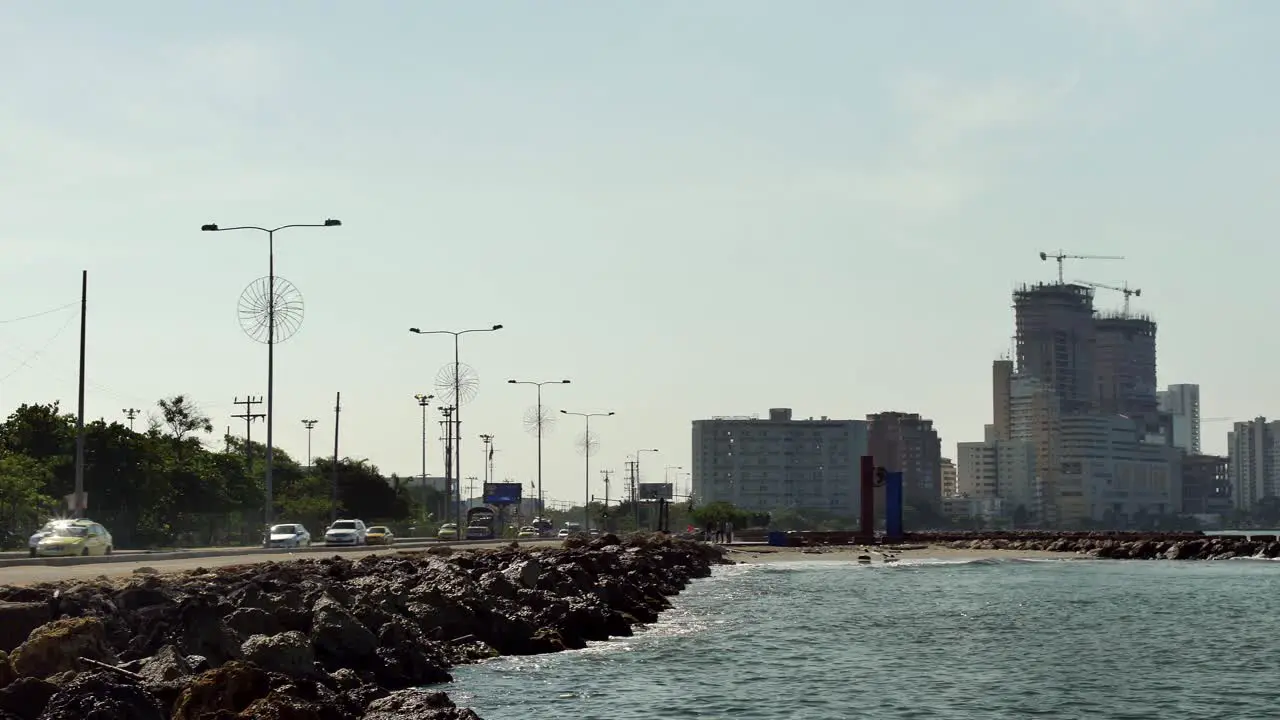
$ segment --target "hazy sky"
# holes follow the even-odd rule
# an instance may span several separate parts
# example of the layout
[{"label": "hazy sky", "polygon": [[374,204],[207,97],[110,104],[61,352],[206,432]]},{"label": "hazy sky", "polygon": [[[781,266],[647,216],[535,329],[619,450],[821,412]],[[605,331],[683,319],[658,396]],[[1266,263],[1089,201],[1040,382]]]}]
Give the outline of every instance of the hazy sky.
[{"label": "hazy sky", "polygon": [[[535,443],[521,423],[534,389],[506,385],[508,377],[573,380],[545,393],[551,407],[606,412],[591,480],[645,446],[645,480],[660,480],[665,465],[689,465],[690,419],[793,407],[798,416],[859,417],[878,410],[916,411],[936,420],[948,455],[990,423],[990,361],[1010,347],[1013,287],[1055,276],[1038,250],[1127,256],[1126,262],[1072,262],[1067,277],[1142,288],[1135,305],[1159,320],[1160,383],[1200,382],[1204,416],[1280,415],[1272,289],[1280,254],[1273,237],[1280,220],[1280,101],[1272,91],[1280,4],[1259,0],[1217,4],[1171,0],[828,2],[738,0],[361,2],[27,2],[0,4],[0,321],[76,302],[82,268],[90,277],[88,417],[114,419],[177,392],[194,395],[219,426],[243,433],[232,399],[266,393],[266,348],[244,336],[236,320],[241,289],[267,272],[265,236],[200,233],[201,223],[270,225],[341,218],[342,229],[285,231],[277,239],[277,270],[306,296],[304,326],[277,351],[276,444],[305,456],[304,417],[318,418],[316,453],[332,451],[334,391],[343,392],[342,451],[398,473],[419,472],[420,412],[413,399],[453,357],[449,338],[411,336],[406,328],[451,329],[506,324],[499,334],[465,336],[461,356],[482,378],[478,398],[464,409],[464,475],[481,475],[479,432],[495,434],[497,476],[533,480]],[[74,309],[0,326],[0,410],[57,399],[75,409],[77,327]],[[546,485],[552,498],[582,497],[581,420],[565,418],[546,439]],[[1224,450],[1227,422],[1204,427],[1206,450]],[[1119,308],[1122,297],[1102,290],[1101,304]],[[439,474],[440,444],[431,444],[431,472]]]}]

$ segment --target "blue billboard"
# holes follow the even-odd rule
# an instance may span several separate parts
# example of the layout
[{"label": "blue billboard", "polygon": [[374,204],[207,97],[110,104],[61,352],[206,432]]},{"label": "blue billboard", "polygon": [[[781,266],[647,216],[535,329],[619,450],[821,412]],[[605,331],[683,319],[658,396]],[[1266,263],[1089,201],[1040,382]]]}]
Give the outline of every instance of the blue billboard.
[{"label": "blue billboard", "polygon": [[483,503],[494,505],[516,505],[520,503],[522,495],[522,485],[518,483],[484,483]]}]

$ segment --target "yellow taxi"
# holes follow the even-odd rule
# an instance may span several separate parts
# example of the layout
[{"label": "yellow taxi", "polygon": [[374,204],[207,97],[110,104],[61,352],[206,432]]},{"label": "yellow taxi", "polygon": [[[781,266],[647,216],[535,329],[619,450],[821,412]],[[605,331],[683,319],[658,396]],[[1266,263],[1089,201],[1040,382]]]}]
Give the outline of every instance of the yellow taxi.
[{"label": "yellow taxi", "polygon": [[538,530],[531,526],[526,526],[521,528],[520,528],[517,534],[517,538],[524,539],[537,538],[539,534]]},{"label": "yellow taxi", "polygon": [[100,524],[87,520],[75,520],[54,526],[48,535],[40,539],[35,549],[36,555],[46,557],[109,555],[113,552],[113,539],[109,532]]},{"label": "yellow taxi", "polygon": [[366,545],[390,545],[394,543],[395,537],[391,530],[385,526],[372,526],[367,529],[366,534]]},{"label": "yellow taxi", "polygon": [[459,536],[457,525],[454,523],[446,523],[441,526],[437,534],[437,540],[457,540]]}]

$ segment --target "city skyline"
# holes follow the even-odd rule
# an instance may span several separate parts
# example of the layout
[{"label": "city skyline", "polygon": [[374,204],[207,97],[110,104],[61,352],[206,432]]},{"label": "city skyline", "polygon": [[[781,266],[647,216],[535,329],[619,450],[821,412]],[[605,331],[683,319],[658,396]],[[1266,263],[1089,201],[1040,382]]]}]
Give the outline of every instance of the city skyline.
[{"label": "city skyline", "polygon": [[[751,2],[582,9],[574,18],[550,17],[516,2],[499,11],[430,3],[284,4],[271,11],[235,1],[196,11],[153,2],[121,2],[110,7],[6,6],[0,13],[0,58],[16,70],[0,126],[11,139],[0,240],[1,321],[69,304],[70,309],[0,327],[0,411],[55,399],[74,412],[79,271],[89,270],[87,418],[125,421],[121,408],[151,409],[164,396],[187,394],[236,435],[234,398],[265,393],[265,349],[243,336],[234,317],[237,294],[265,273],[265,250],[252,239],[201,236],[200,224],[342,217],[342,230],[277,240],[277,272],[301,289],[307,309],[299,334],[277,348],[276,445],[297,458],[305,454],[304,418],[317,418],[316,438],[332,438],[332,393],[342,391],[343,452],[409,477],[419,472],[421,423],[414,393],[427,392],[453,349],[406,336],[402,328],[507,325],[500,335],[462,346],[461,360],[480,374],[479,394],[463,415],[463,476],[482,475],[480,433],[496,435],[498,476],[531,482],[536,446],[521,419],[534,400],[507,378],[566,377],[574,382],[544,400],[551,409],[616,410],[591,467],[621,471],[636,446],[662,450],[644,474],[689,461],[689,420],[791,406],[799,418],[913,411],[933,420],[947,456],[989,422],[989,361],[1009,346],[1008,292],[1019,284],[1057,277],[1039,251],[1126,256],[1126,261],[1070,265],[1067,278],[1143,289],[1132,305],[1160,321],[1161,385],[1199,383],[1205,417],[1280,415],[1280,392],[1264,383],[1276,339],[1261,335],[1246,354],[1228,357],[1203,335],[1224,321],[1265,327],[1266,229],[1279,217],[1263,196],[1280,151],[1271,134],[1277,102],[1250,90],[1238,68],[1275,54],[1260,31],[1271,6],[1216,8],[1170,2],[1151,14],[1082,10],[1088,3],[992,4],[979,14],[940,2],[883,14],[816,1],[782,10]],[[547,496],[570,498],[581,494],[577,431],[564,422],[545,438]],[[1225,454],[1227,426],[1204,428],[1203,452]],[[1121,293],[1098,290],[1099,307],[1120,309]],[[1208,277],[1233,277],[1224,291],[1199,292]],[[773,53],[780,32],[805,39]],[[439,475],[441,452],[432,444],[428,469]]]}]

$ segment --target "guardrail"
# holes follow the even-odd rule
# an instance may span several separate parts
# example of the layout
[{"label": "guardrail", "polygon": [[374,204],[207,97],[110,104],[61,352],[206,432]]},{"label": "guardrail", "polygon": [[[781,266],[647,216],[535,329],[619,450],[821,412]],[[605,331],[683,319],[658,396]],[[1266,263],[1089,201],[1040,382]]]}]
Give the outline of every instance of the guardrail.
[{"label": "guardrail", "polygon": [[[167,551],[122,551],[105,556],[41,557],[0,558],[0,567],[63,566],[118,563],[229,557],[245,555],[278,555],[369,552],[392,549],[409,549],[442,546],[462,546],[511,542],[507,540],[469,540],[447,541],[414,538],[397,540],[393,545],[328,546],[322,544],[298,548],[272,548],[250,547],[219,549],[198,549]],[[547,540],[525,539],[520,542],[548,542]]]}]

